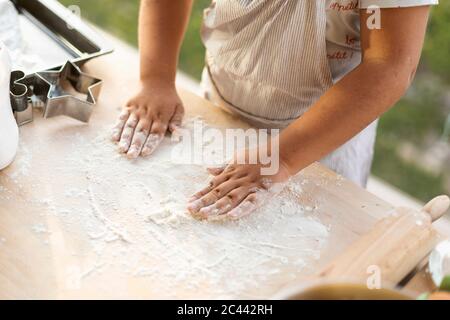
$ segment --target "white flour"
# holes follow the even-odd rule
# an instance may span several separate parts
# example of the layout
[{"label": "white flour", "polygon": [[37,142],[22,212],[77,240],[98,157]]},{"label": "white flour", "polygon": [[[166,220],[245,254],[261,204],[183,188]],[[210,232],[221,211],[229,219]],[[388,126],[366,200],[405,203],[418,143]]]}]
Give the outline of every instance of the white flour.
[{"label": "white flour", "polygon": [[[202,166],[174,164],[171,160],[171,153],[174,143],[167,139],[150,158],[131,161],[118,154],[115,145],[111,143],[108,136],[103,134],[91,141],[76,133],[54,137],[68,142],[67,147],[61,150],[59,159],[51,159],[39,147],[39,137],[34,137],[33,145],[22,145],[19,157],[14,168],[6,173],[18,185],[33,172],[49,170],[56,179],[46,181],[39,177],[35,177],[34,187],[40,190],[40,197],[28,200],[30,207],[41,208],[64,226],[64,232],[84,245],[73,245],[69,249],[72,256],[83,257],[84,264],[79,279],[81,283],[90,279],[100,279],[105,272],[113,273],[120,277],[131,277],[138,281],[151,280],[151,290],[163,298],[196,297],[223,298],[237,298],[258,297],[258,289],[266,286],[276,289],[276,279],[290,280],[314,272],[307,267],[319,257],[328,235],[328,229],[314,216],[315,206],[310,204],[304,208],[297,198],[303,193],[300,178],[290,183],[279,196],[262,209],[239,221],[211,222],[194,220],[185,210],[187,199],[196,191],[202,188],[210,178]],[[38,224],[30,227],[30,231],[45,240],[52,234],[52,227]],[[6,201],[10,195],[6,189],[0,193],[0,201]],[[102,284],[108,289],[113,288],[115,284],[110,282]],[[42,223],[50,219],[42,216]],[[94,251],[95,257],[86,253]]]}]

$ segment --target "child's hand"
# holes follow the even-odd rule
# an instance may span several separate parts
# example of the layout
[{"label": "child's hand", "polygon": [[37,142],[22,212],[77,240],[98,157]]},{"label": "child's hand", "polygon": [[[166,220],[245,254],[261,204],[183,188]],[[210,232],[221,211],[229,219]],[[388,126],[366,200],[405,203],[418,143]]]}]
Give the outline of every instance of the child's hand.
[{"label": "child's hand", "polygon": [[224,167],[218,168],[209,168],[208,170],[214,177],[208,186],[194,195],[189,201],[188,208],[191,214],[197,217],[205,219],[216,219],[225,218],[238,219],[249,214],[260,206],[262,202],[279,193],[290,175],[285,165],[280,162],[276,175],[261,175],[262,164],[237,164],[235,159],[231,163]]},{"label": "child's hand", "polygon": [[112,134],[112,140],[119,143],[119,152],[126,153],[129,158],[136,158],[140,155],[147,156],[153,153],[163,139],[167,130],[174,132],[181,124],[184,113],[184,109],[181,101],[174,87],[158,84],[156,85],[143,85],[139,93],[129,100],[125,108],[119,117],[117,124],[114,127]]}]

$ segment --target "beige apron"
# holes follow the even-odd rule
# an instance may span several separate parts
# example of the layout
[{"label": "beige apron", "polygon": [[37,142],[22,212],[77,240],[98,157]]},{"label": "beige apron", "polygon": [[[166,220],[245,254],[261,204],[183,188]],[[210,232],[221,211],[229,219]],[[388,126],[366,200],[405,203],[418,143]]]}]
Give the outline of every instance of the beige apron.
[{"label": "beige apron", "polygon": [[332,80],[326,54],[326,27],[325,0],[311,1],[285,0],[217,0],[205,13],[202,38],[207,48],[207,63],[211,79],[218,93],[233,111],[250,120],[261,122],[266,126],[283,128],[303,114],[332,84]]},{"label": "beige apron", "polygon": [[[266,128],[283,128],[297,119],[323,95],[325,91],[333,85],[326,49],[326,0],[217,0],[205,11],[202,32],[202,39],[207,49],[206,64],[202,79],[205,96],[215,104],[228,111],[239,115],[255,126]],[[361,185],[365,185],[370,170],[376,123],[322,160],[326,165]],[[353,150],[356,145],[360,150]]]}]

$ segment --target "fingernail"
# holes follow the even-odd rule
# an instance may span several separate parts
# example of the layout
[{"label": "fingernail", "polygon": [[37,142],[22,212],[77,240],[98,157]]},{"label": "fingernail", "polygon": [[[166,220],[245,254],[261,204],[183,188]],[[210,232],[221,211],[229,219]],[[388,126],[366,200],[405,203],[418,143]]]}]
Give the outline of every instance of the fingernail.
[{"label": "fingernail", "polygon": [[199,214],[206,218],[207,217],[208,217],[210,213],[210,209],[206,208],[208,207],[204,207],[199,210]]},{"label": "fingernail", "polygon": [[196,196],[193,196],[188,199],[188,203],[190,203],[198,199]]},{"label": "fingernail", "polygon": [[119,120],[125,120],[127,119],[129,115],[129,111],[128,110],[124,110],[120,113],[119,118]]},{"label": "fingernail", "polygon": [[202,204],[200,200],[197,200],[193,202],[189,204],[188,203],[187,209],[190,211],[198,212],[201,207],[202,209]]},{"label": "fingernail", "polygon": [[131,148],[130,148],[127,154],[127,157],[130,159],[134,159],[138,157],[139,155],[139,150],[137,148],[133,147]]},{"label": "fingernail", "polygon": [[141,155],[144,157],[148,156],[148,148],[144,147],[141,152]]},{"label": "fingernail", "polygon": [[206,207],[201,208],[199,212],[204,214],[207,215],[214,215],[215,213],[217,214],[219,210],[217,209],[215,205],[211,205]]},{"label": "fingernail", "polygon": [[144,156],[145,157],[150,155],[153,151],[153,150],[147,147],[144,147],[141,153],[143,157]]},{"label": "fingernail", "polygon": [[220,212],[220,209],[214,206],[214,208],[209,209],[209,212],[207,214],[210,216],[218,216]]},{"label": "fingernail", "polygon": [[242,214],[242,210],[240,208],[236,208],[232,210],[231,210],[227,215],[229,218],[235,220],[235,219],[239,219],[239,218],[241,215]]},{"label": "fingernail", "polygon": [[114,141],[118,141],[120,137],[120,131],[116,129],[117,130],[113,130],[111,134],[111,139]]},{"label": "fingernail", "polygon": [[118,148],[121,153],[124,153],[128,151],[128,144],[126,142],[122,142],[120,143]]}]

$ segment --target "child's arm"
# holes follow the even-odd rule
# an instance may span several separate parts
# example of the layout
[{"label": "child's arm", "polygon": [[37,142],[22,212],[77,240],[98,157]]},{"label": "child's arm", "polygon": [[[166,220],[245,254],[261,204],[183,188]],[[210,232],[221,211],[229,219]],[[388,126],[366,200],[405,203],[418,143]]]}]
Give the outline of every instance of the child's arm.
[{"label": "child's arm", "polygon": [[369,30],[366,25],[368,16],[365,10],[361,10],[361,45],[363,54],[362,63],[324,94],[314,106],[299,119],[281,133],[280,142],[281,157],[293,174],[337,148],[358,133],[391,107],[402,97],[412,81],[420,58],[428,18],[429,6],[397,9],[381,9],[381,29]]},{"label": "child's arm", "polygon": [[139,22],[140,72],[141,88],[137,94],[129,100],[113,131],[112,140],[119,142],[119,150],[132,158],[151,154],[159,144],[167,130],[173,131],[181,122],[184,113],[184,109],[175,89],[175,81],[178,58],[182,41],[190,14],[193,0],[179,0],[175,1],[159,0],[143,0],[141,4]]},{"label": "child's arm", "polygon": [[[429,6],[381,10],[381,30],[369,30],[366,25],[368,14],[361,10],[361,42],[363,53],[362,63],[331,88],[300,118],[293,123],[280,134],[280,171],[269,178],[273,184],[282,181],[334,150],[359,132],[392,106],[402,97],[412,80],[419,61],[428,19]],[[234,164],[216,172],[211,184],[192,198],[188,208],[192,213],[199,213],[204,217],[215,215],[228,215],[236,218],[249,213],[258,206],[258,189],[268,189],[268,178],[261,174],[261,165],[238,165]],[[266,193],[261,199],[268,196],[272,193]]]}]

